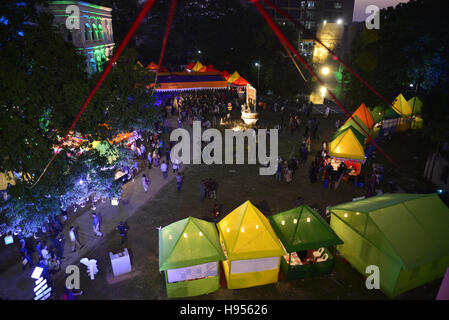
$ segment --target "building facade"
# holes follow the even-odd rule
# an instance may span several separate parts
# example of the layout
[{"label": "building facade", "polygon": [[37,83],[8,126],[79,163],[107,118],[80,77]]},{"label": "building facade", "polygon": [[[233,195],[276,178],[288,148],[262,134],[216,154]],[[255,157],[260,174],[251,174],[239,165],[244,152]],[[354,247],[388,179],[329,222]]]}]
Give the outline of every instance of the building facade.
[{"label": "building facade", "polygon": [[[49,9],[54,16],[54,24],[60,27],[66,41],[72,42],[77,48],[78,51],[86,57],[86,70],[91,74],[98,72],[102,72],[105,65],[112,55],[115,45],[113,36],[112,17],[112,9],[107,7],[96,5],[81,1],[49,1]],[[79,15],[79,24],[74,20]]]}]

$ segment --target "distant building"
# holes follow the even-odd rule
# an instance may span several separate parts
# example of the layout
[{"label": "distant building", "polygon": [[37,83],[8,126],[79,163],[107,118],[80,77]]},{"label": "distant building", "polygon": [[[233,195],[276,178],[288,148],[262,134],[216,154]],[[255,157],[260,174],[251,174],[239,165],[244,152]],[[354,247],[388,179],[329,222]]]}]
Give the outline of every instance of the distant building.
[{"label": "distant building", "polygon": [[[65,40],[71,42],[76,46],[80,53],[86,57],[86,68],[88,72],[92,74],[98,72],[102,72],[105,64],[111,58],[115,44],[113,38],[112,15],[112,9],[107,7],[96,5],[81,1],[49,1],[49,8],[54,16],[54,24],[60,26],[63,31]],[[73,5],[79,7],[80,17],[79,29],[68,29],[65,24],[70,14],[66,12],[67,7]]]}]

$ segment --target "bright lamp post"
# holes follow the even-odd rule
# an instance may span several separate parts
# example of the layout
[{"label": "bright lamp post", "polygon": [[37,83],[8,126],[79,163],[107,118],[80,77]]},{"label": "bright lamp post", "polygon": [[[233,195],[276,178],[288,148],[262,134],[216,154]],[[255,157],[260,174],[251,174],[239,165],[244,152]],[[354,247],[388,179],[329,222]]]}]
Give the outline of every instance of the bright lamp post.
[{"label": "bright lamp post", "polygon": [[257,89],[259,89],[259,81],[260,67],[260,58],[259,56],[259,61],[254,63],[256,64],[255,65],[258,69],[258,84]]},{"label": "bright lamp post", "polygon": [[328,67],[324,67],[321,69],[321,73],[326,76],[327,75],[330,73],[330,69]]}]

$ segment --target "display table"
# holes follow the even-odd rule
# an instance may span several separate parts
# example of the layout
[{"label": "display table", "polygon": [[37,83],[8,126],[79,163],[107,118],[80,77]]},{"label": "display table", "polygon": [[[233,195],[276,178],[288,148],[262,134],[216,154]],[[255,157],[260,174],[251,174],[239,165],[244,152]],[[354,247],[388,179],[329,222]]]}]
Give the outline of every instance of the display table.
[{"label": "display table", "polygon": [[116,254],[112,254],[112,252],[109,253],[111,261],[114,277],[116,277],[123,274],[131,272],[132,270],[130,258],[127,248],[125,248],[123,252],[120,252]]}]

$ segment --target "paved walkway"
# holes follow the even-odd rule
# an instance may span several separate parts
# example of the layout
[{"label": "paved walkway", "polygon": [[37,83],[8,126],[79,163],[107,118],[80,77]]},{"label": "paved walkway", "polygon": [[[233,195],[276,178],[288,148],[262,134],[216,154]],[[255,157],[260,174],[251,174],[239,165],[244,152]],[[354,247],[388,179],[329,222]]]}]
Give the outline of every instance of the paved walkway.
[{"label": "paved walkway", "polygon": [[[85,208],[78,208],[77,212],[69,211],[69,218],[65,223],[63,232],[65,240],[64,251],[64,258],[61,265],[61,270],[50,278],[54,280],[65,275],[65,268],[69,265],[78,265],[80,260],[85,257],[93,259],[90,255],[95,249],[105,243],[106,235],[110,233],[119,233],[115,229],[121,221],[125,221],[139,211],[139,209],[147,203],[168,183],[173,180],[175,176],[170,165],[168,169],[168,178],[164,180],[159,166],[148,169],[146,162],[142,162],[139,166],[139,171],[135,178],[134,182],[130,181],[123,186],[123,191],[118,206],[112,206],[110,200],[103,202],[97,202],[95,211],[93,211],[88,204]],[[33,281],[30,277],[32,270],[28,268],[23,272],[19,257],[16,263],[12,265],[8,268],[0,271],[0,298],[15,299],[33,299]],[[71,252],[71,243],[68,231],[71,226],[79,227],[78,231],[79,239],[83,247],[75,252]],[[100,230],[103,234],[103,237],[97,237],[94,233],[92,225],[92,212],[95,212],[101,217],[101,225]],[[150,178],[151,182],[147,193],[145,193],[142,185],[141,178],[143,174]],[[177,118],[169,115],[167,119],[169,128],[177,128]],[[168,146],[169,140],[169,135],[164,140],[164,144]],[[82,265],[81,272],[86,272],[86,268]],[[181,165],[180,172],[185,166]],[[12,247],[7,249],[16,250]],[[36,252],[34,255],[36,263]]]}]

